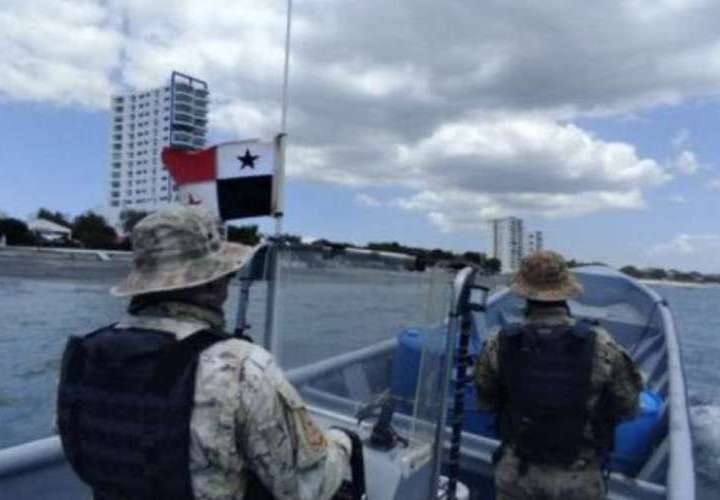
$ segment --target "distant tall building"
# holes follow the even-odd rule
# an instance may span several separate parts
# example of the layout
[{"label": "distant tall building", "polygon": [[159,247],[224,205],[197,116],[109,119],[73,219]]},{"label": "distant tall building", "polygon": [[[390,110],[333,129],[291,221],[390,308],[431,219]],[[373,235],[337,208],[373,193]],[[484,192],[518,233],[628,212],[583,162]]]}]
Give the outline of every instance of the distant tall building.
[{"label": "distant tall building", "polygon": [[501,261],[502,267],[502,272],[514,272],[518,270],[523,256],[523,220],[513,217],[499,219],[495,219],[491,221],[493,232],[493,256]]},{"label": "distant tall building", "polygon": [[525,255],[530,255],[544,249],[543,235],[543,231],[530,231],[527,235],[527,239],[525,247]]},{"label": "distant tall building", "polygon": [[161,161],[162,148],[169,145],[191,149],[198,149],[205,146],[207,130],[208,88],[207,82],[173,71],[167,86],[134,93],[112,96],[111,101],[112,124],[111,129],[109,196],[108,202],[110,218],[116,223],[120,212],[127,209],[151,211],[178,199],[175,188]]}]

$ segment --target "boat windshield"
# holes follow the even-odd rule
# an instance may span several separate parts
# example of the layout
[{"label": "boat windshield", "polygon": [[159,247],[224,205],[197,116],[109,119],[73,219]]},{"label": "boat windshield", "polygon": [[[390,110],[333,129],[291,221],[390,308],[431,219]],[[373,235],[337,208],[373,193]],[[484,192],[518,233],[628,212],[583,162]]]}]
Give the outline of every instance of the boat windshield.
[{"label": "boat windshield", "polygon": [[390,415],[393,429],[405,447],[423,446],[432,451],[435,438],[435,430],[443,411],[442,398],[436,397],[446,381],[442,368],[447,340],[447,324],[452,276],[447,270],[436,267],[419,270],[413,258],[365,251],[323,249],[297,246],[280,248],[278,253],[273,351],[295,385],[314,410],[337,416],[355,424],[360,417],[366,417],[369,426],[377,421],[383,411]]}]

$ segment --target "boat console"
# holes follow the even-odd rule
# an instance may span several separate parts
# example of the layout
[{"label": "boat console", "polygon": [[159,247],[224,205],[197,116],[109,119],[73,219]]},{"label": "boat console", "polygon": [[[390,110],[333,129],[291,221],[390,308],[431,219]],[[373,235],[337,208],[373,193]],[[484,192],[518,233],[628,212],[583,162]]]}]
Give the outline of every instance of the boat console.
[{"label": "boat console", "polygon": [[[368,499],[376,500],[445,498],[441,470],[450,370],[448,354],[456,345],[449,339],[453,326],[449,318],[454,275],[438,267],[418,271],[409,257],[357,251],[336,251],[331,255],[319,253],[311,249],[279,246],[274,251],[276,270],[274,306],[272,310],[271,331],[266,330],[264,340],[288,374],[288,378],[299,391],[315,419],[325,427],[341,427],[357,433],[362,441]],[[397,332],[410,326],[435,332],[424,345],[415,366],[419,384],[413,393],[399,393],[394,386],[394,373],[408,368],[397,363]],[[335,304],[335,312],[328,317],[310,317],[311,300]],[[455,498],[467,498],[469,490],[460,484]]]}]

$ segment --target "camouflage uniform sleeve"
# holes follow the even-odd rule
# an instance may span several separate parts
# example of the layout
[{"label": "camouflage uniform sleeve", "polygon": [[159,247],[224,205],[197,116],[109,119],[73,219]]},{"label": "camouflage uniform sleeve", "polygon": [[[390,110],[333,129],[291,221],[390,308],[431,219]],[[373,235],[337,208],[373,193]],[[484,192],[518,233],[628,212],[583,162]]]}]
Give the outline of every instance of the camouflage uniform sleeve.
[{"label": "camouflage uniform sleeve", "polygon": [[475,369],[475,381],[479,405],[481,409],[492,412],[498,411],[500,403],[500,382],[498,362],[499,339],[497,333],[488,338],[479,354]]},{"label": "camouflage uniform sleeve", "polygon": [[609,388],[613,403],[614,417],[619,420],[629,420],[637,414],[639,405],[639,395],[643,387],[643,379],[633,360],[624,348],[617,343],[607,332],[603,331],[603,337],[608,340],[604,344],[611,367],[611,374],[609,384]]},{"label": "camouflage uniform sleeve", "polygon": [[345,475],[348,466],[351,444],[348,437],[340,431],[324,431],[317,427],[298,393],[285,378],[269,353],[259,349],[245,362],[241,375],[241,404],[236,417],[238,433],[236,440],[247,461],[247,465],[278,500],[322,500],[331,498],[339,487]]}]

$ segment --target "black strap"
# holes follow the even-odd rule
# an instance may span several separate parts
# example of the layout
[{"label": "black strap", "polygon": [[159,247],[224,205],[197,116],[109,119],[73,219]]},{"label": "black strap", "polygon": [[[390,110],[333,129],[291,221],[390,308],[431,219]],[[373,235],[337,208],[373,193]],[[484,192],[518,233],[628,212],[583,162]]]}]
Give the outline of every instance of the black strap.
[{"label": "black strap", "polygon": [[257,474],[247,467],[244,471],[247,479],[246,490],[244,500],[274,500],[274,497],[272,493],[261,481]]},{"label": "black strap", "polygon": [[344,481],[336,494],[334,495],[333,500],[363,500],[366,495],[366,485],[362,441],[356,433],[347,429],[339,427],[334,428],[345,433],[350,439],[352,446],[350,461],[351,475],[352,473],[351,481]]},{"label": "black strap", "polygon": [[[227,337],[209,330],[202,330],[169,345],[164,351],[147,389],[151,393],[159,395],[167,395],[176,385],[178,380],[188,368],[192,366],[191,372],[193,389],[194,394],[195,371],[200,353],[217,342],[227,339]],[[158,435],[153,431],[146,429],[146,434],[139,446],[146,458],[146,463],[144,472],[147,476],[146,481],[152,493],[148,497],[157,497],[156,493],[162,491],[162,483],[164,479],[155,466],[158,454],[164,452],[158,445]],[[191,413],[191,407],[186,410]]]},{"label": "black strap", "polygon": [[201,352],[217,342],[228,339],[228,337],[217,333],[211,330],[204,330],[193,334],[177,342],[172,344],[166,349],[150,384],[149,391],[158,394],[166,394],[174,385],[177,380],[182,374],[189,364],[196,360]]},{"label": "black strap", "polygon": [[352,443],[352,450],[350,459],[350,463],[352,475],[352,482],[354,497],[357,500],[361,500],[366,493],[366,487],[364,463],[363,450],[362,442],[357,434],[353,431],[345,430]]}]

